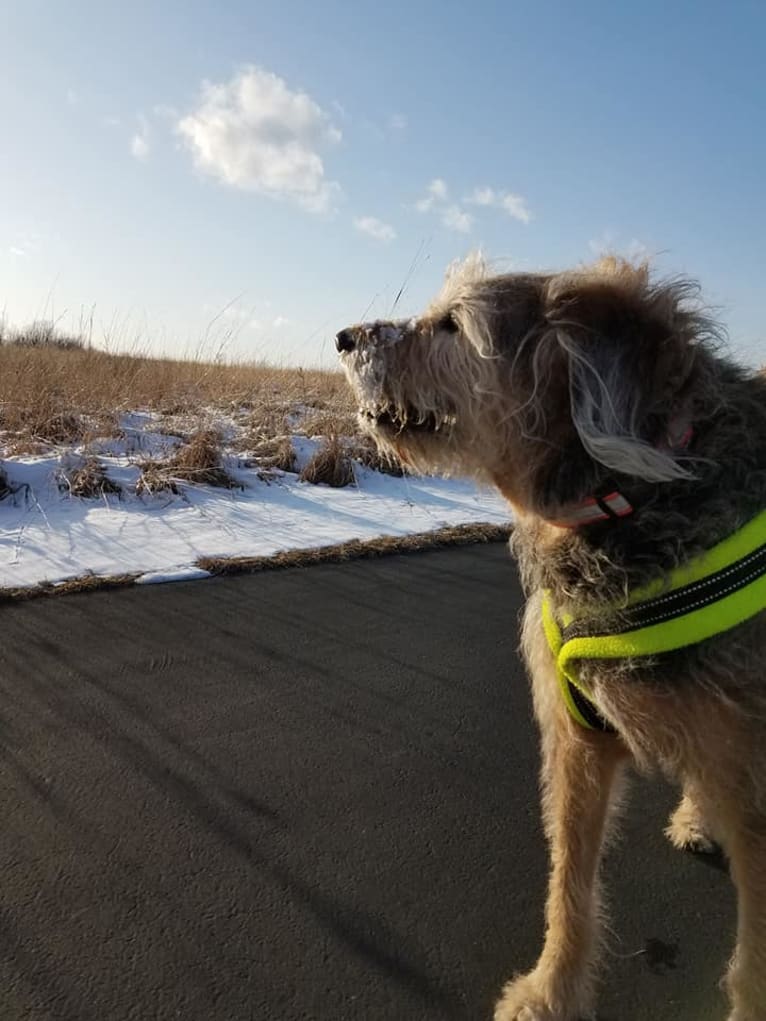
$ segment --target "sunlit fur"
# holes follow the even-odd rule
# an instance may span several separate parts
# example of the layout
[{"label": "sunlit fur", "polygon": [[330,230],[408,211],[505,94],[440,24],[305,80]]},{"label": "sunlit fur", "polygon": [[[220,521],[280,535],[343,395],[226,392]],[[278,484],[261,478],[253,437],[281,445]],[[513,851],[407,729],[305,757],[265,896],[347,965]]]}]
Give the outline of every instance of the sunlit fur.
[{"label": "sunlit fur", "polygon": [[[659,768],[685,788],[683,797],[667,835],[679,847],[708,848],[719,840],[728,856],[739,899],[737,948],[728,977],[732,1021],[764,1021],[766,1010],[766,626],[763,614],[715,639],[660,657],[581,664],[581,676],[620,737],[583,730],[569,718],[559,693],[554,665],[540,623],[540,591],[548,588],[559,608],[595,611],[724,539],[766,507],[766,380],[719,355],[720,332],[704,312],[694,286],[686,280],[653,281],[648,268],[612,258],[566,273],[492,275],[475,256],[449,272],[442,292],[420,318],[396,324],[352,328],[355,348],[341,356],[365,423],[379,443],[421,469],[473,474],[497,485],[515,509],[514,547],[528,599],[521,647],[532,679],[536,717],[541,728],[543,810],[552,859],[544,950],[533,972],[508,984],[496,1009],[496,1021],[574,1021],[592,1010],[599,955],[598,865],[620,775],[629,762],[646,771]],[[625,520],[571,530],[555,525],[563,510],[606,486],[620,490],[635,509]],[[691,425],[694,439],[688,447],[676,441]]]}]

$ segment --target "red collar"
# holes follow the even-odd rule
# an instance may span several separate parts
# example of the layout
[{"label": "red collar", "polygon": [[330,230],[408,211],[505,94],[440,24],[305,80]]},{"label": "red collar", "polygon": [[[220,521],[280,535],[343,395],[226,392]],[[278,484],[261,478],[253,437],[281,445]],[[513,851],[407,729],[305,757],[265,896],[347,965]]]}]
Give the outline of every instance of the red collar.
[{"label": "red collar", "polygon": [[550,521],[553,525],[564,528],[576,528],[584,525],[627,516],[633,513],[633,507],[625,497],[616,490],[603,497],[592,496],[562,508],[560,515]]},{"label": "red collar", "polygon": [[[614,490],[603,496],[591,496],[562,508],[555,518],[549,519],[550,523],[558,527],[574,529],[582,526],[604,521],[620,519],[633,513],[633,506],[620,491]],[[693,427],[685,422],[671,423],[664,447],[671,450],[685,450],[692,441],[694,433]]]}]

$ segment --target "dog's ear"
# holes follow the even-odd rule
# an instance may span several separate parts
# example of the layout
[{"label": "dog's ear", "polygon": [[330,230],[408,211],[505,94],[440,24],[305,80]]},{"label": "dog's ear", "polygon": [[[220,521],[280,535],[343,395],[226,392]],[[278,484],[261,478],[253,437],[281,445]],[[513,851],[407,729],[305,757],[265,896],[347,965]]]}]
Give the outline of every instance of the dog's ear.
[{"label": "dog's ear", "polygon": [[593,269],[551,279],[546,312],[549,345],[565,357],[571,418],[581,443],[593,460],[612,470],[656,483],[690,477],[690,472],[668,448],[666,441],[671,421],[681,410],[691,385],[697,351],[695,343],[703,320],[687,302],[694,289],[687,283],[651,284],[647,268],[609,259],[597,264]]}]

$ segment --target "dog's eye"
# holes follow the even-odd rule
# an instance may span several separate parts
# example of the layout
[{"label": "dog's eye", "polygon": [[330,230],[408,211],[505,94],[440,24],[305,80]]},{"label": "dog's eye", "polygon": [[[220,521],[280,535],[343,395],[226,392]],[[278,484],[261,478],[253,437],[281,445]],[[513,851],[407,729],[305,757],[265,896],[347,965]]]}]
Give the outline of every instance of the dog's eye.
[{"label": "dog's eye", "polygon": [[449,312],[436,323],[436,330],[451,333],[459,332],[459,325],[453,313]]}]

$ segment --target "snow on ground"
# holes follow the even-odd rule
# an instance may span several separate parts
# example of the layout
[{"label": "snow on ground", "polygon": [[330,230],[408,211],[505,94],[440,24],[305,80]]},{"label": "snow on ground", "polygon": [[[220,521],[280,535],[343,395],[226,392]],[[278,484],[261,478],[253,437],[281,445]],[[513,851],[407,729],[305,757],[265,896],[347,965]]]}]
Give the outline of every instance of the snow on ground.
[{"label": "snow on ground", "polygon": [[[353,539],[369,539],[431,531],[444,526],[476,522],[507,523],[509,508],[494,491],[481,489],[471,482],[424,477],[394,477],[355,465],[356,486],[337,489],[300,482],[296,474],[276,472],[267,474],[244,466],[245,460],[227,457],[226,468],[244,488],[231,490],[184,484],[180,492],[138,496],[132,491],[139,474],[135,455],[157,454],[158,446],[172,444],[167,435],[151,433],[151,421],[134,414],[121,438],[94,443],[108,476],[123,487],[123,494],[91,499],[76,498],[59,488],[57,475],[68,454],[6,459],[3,463],[9,482],[20,490],[0,501],[0,587],[22,587],[44,582],[58,582],[88,574],[108,576],[140,572],[145,582],[204,576],[195,563],[202,556],[234,557],[271,555],[281,551],[333,545]],[[319,441],[296,437],[294,441],[301,462]]]}]

